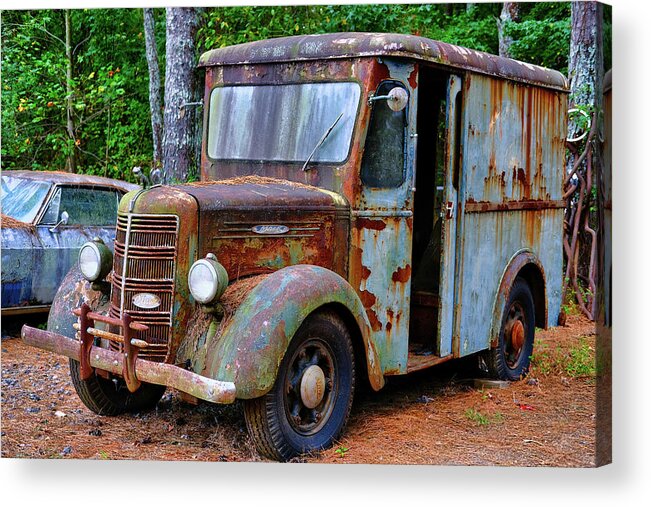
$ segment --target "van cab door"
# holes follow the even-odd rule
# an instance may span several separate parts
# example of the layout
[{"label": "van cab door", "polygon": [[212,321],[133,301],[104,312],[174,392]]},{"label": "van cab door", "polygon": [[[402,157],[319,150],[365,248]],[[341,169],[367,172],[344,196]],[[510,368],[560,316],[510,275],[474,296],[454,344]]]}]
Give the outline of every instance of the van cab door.
[{"label": "van cab door", "polygon": [[373,92],[373,97],[385,97],[396,87],[402,88],[408,95],[407,106],[397,112],[391,109],[387,100],[378,100],[370,103],[371,113],[365,142],[360,175],[361,183],[360,197],[353,210],[350,280],[357,290],[364,305],[373,331],[373,338],[380,357],[383,374],[398,374],[407,372],[411,275],[411,251],[413,220],[412,204],[413,170],[416,137],[414,100],[416,83],[409,78],[415,74],[415,67],[413,63],[383,58],[379,64],[387,67],[389,77],[382,80]]}]

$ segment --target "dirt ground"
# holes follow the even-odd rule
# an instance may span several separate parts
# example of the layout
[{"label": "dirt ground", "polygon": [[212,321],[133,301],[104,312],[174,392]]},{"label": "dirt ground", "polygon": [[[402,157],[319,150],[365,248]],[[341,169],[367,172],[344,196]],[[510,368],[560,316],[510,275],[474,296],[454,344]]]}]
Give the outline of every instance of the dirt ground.
[{"label": "dirt ground", "polygon": [[[414,464],[589,467],[595,463],[595,374],[572,370],[578,351],[586,352],[593,361],[595,340],[594,324],[578,316],[569,316],[567,326],[537,331],[532,371],[527,378],[501,389],[475,388],[468,361],[452,362],[409,376],[391,379],[380,393],[362,392],[357,394],[350,420],[338,445],[316,454],[302,457],[296,461],[319,463]],[[3,336],[1,360],[2,370],[1,457],[21,458],[236,461],[265,461],[257,455],[247,434],[241,406],[189,405],[181,401],[177,393],[168,391],[154,411],[110,417],[98,416],[86,408],[77,397],[69,378],[67,358],[28,347],[15,337]]]}]

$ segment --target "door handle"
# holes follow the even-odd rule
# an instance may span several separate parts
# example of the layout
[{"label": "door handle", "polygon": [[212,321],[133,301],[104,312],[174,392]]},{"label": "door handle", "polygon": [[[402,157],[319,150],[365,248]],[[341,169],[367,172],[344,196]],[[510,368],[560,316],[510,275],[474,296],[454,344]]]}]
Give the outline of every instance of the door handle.
[{"label": "door handle", "polygon": [[454,210],[455,206],[454,202],[450,201],[448,201],[445,208],[446,212],[446,219],[450,219],[454,218]]}]

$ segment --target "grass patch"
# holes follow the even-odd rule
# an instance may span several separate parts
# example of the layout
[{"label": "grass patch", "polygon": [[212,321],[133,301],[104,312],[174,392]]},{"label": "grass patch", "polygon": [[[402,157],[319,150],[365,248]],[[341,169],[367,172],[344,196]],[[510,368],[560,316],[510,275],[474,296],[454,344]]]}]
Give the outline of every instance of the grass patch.
[{"label": "grass patch", "polygon": [[565,366],[565,371],[572,377],[591,377],[596,375],[596,366],[594,350],[583,337],[577,348],[572,348],[569,353],[569,357]]},{"label": "grass patch", "polygon": [[487,426],[491,424],[504,422],[504,417],[499,411],[492,415],[486,415],[473,408],[467,408],[464,414],[467,419],[475,423],[480,426]]},{"label": "grass patch", "polygon": [[594,349],[588,342],[587,337],[581,337],[578,344],[572,347],[567,350],[558,345],[553,348],[546,342],[536,342],[534,348],[534,352],[531,357],[531,366],[532,372],[541,375],[559,374],[566,375],[573,378],[584,377],[594,377],[596,374],[596,366]]}]

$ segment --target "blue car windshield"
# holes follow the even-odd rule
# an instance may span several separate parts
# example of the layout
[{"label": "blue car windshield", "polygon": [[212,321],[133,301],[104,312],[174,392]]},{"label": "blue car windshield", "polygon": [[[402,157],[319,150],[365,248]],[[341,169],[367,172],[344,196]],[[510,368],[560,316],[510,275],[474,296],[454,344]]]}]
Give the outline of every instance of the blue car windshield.
[{"label": "blue car windshield", "polygon": [[1,181],[1,202],[2,214],[27,223],[33,223],[34,220],[46,197],[51,186],[51,183],[19,178],[2,174]]}]

